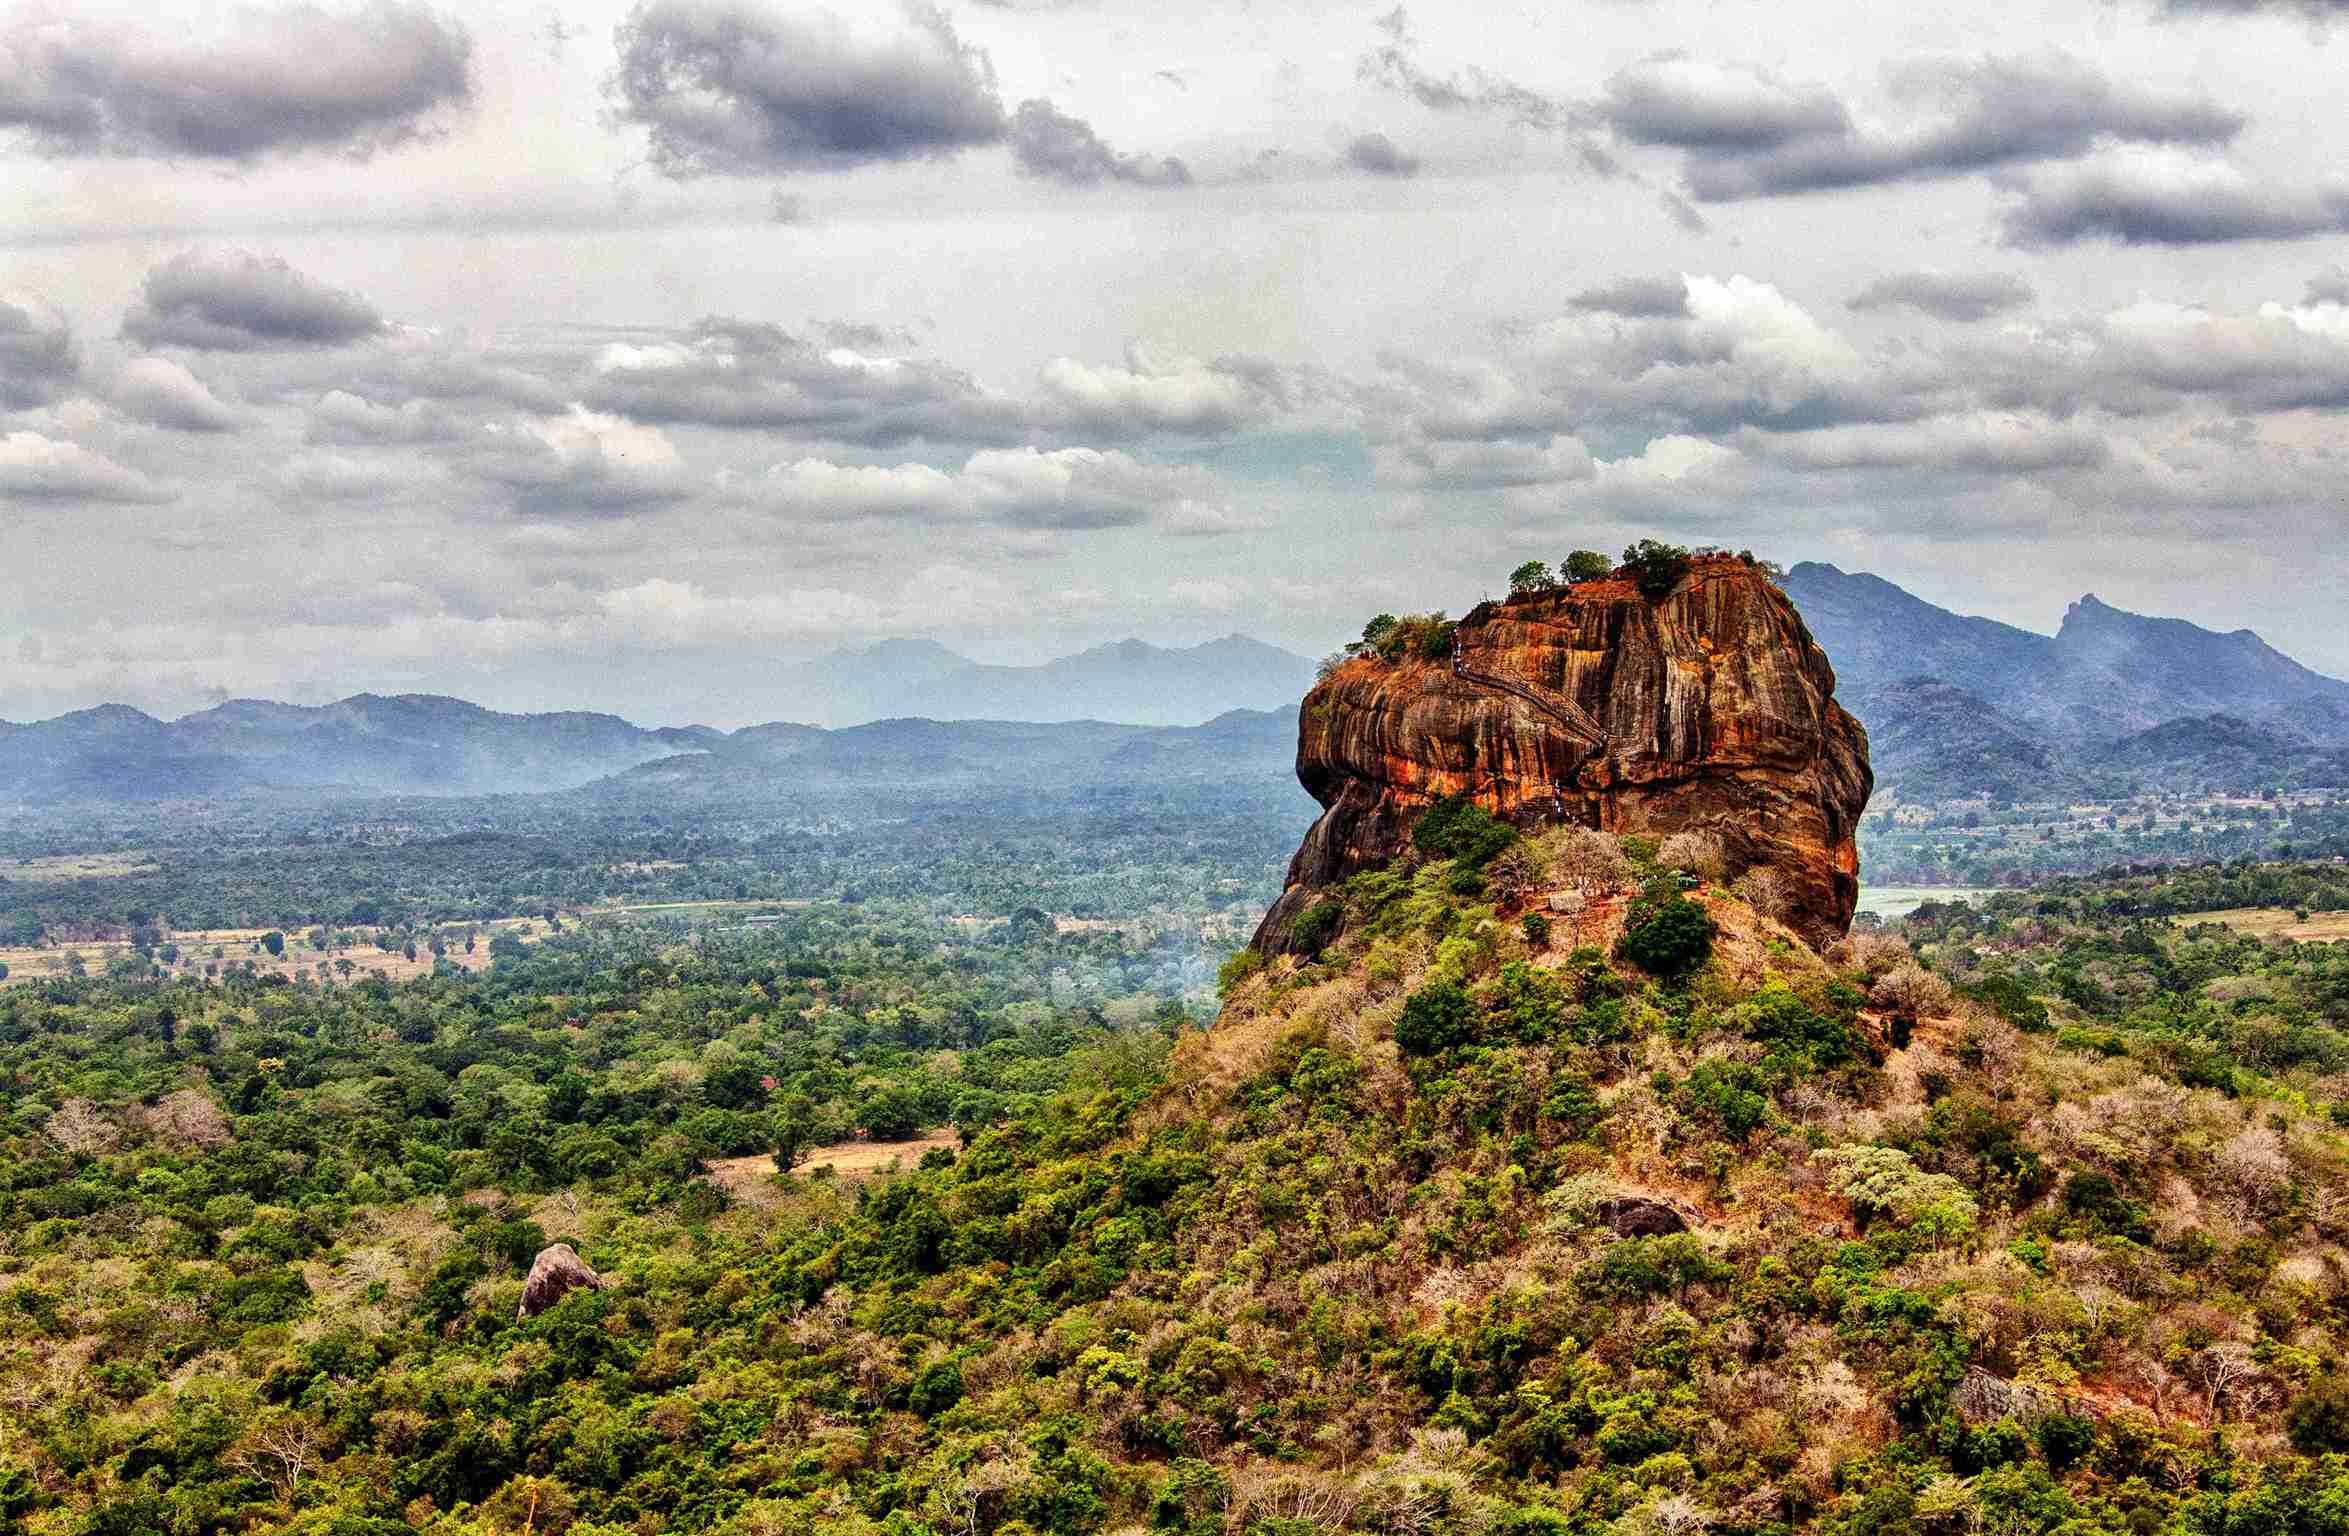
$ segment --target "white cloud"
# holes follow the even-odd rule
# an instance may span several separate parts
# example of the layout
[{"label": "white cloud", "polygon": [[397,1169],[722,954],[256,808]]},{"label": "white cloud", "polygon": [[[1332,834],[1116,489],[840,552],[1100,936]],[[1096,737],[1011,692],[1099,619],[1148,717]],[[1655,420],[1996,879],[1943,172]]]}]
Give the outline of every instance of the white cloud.
[{"label": "white cloud", "polygon": [[172,493],[139,473],[72,442],[54,439],[29,430],[0,434],[0,495],[36,502],[158,503],[172,499]]}]

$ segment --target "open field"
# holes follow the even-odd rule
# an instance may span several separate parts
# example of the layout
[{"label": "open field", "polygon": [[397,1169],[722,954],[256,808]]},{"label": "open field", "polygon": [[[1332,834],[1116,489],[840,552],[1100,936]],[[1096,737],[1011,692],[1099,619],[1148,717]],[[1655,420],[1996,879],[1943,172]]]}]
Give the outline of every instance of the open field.
[{"label": "open field", "polygon": [[[260,974],[315,975],[321,961],[329,966],[332,979],[357,981],[379,972],[394,983],[432,972],[435,958],[421,945],[414,961],[399,952],[384,952],[365,942],[326,951],[313,950],[300,933],[286,933],[284,954],[272,957],[260,942],[268,929],[179,930],[168,934],[168,943],[177,946],[178,958],[166,968],[175,973],[202,976],[207,965],[229,966],[251,962]],[[76,955],[87,973],[102,976],[109,965],[132,950],[127,940],[60,942],[41,946],[0,947],[0,965],[6,965],[8,982],[30,981],[71,974]],[[525,944],[544,938],[552,931],[541,918],[516,918],[477,925],[476,945],[468,955],[459,943],[449,945],[447,959],[468,969],[481,970],[489,964],[488,944],[493,935],[508,934]],[[340,967],[344,960],[353,967],[346,978]]]},{"label": "open field", "polygon": [[2280,908],[2244,908],[2202,912],[2182,915],[2172,920],[2182,926],[2204,923],[2217,923],[2260,938],[2279,937],[2302,942],[2326,942],[2349,941],[2349,911],[2311,913],[2306,920],[2301,919],[2291,910]]},{"label": "open field", "polygon": [[148,854],[137,849],[110,853],[60,855],[36,858],[0,859],[0,881],[33,882],[97,878],[117,878],[131,875],[154,873],[162,867]]},{"label": "open field", "polygon": [[[889,1171],[893,1165],[911,1171],[927,1151],[937,1148],[960,1150],[959,1133],[949,1127],[926,1132],[911,1140],[892,1142],[868,1141],[843,1142],[807,1151],[794,1171],[801,1178],[827,1167],[837,1179],[867,1178]],[[717,1160],[708,1164],[708,1177],[739,1202],[756,1207],[776,1202],[784,1193],[774,1180],[775,1168],[770,1155],[759,1155]]]}]

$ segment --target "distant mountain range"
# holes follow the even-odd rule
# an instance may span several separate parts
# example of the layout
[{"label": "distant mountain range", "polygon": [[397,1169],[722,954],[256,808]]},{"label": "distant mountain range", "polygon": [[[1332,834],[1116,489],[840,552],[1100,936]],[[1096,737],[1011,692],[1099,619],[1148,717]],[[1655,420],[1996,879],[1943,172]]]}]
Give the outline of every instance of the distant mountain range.
[{"label": "distant mountain range", "polygon": [[2181,620],[2132,614],[2083,595],[2053,637],[1939,608],[1878,577],[1809,562],[1792,568],[1783,585],[1838,671],[1838,697],[1868,726],[1879,788],[1905,799],[2107,797],[2147,789],[2186,790],[2349,785],[2349,684],[2314,672],[2268,646],[2248,628],[2220,634]]},{"label": "distant mountain range", "polygon": [[319,707],[239,699],[168,722],[113,704],[24,725],[0,722],[0,805],[202,797],[268,789],[323,789],[383,793],[478,794],[569,789],[654,764],[644,781],[709,788],[771,779],[787,759],[795,780],[841,784],[861,777],[897,784],[1023,782],[1061,772],[1104,778],[1197,776],[1226,761],[1238,777],[1273,762],[1285,773],[1294,749],[1294,707],[1314,674],[1307,659],[1236,635],[1185,650],[1124,641],[1032,668],[985,666],[923,641],[894,641],[788,670],[784,687],[815,721],[875,722],[833,731],[818,723],[770,723],[728,733],[700,726],[646,730],[614,715],[587,713],[504,714],[447,696],[363,694]]},{"label": "distant mountain range", "polygon": [[1232,709],[1273,710],[1296,704],[1315,678],[1315,661],[1236,634],[1190,648],[1160,648],[1132,638],[1028,668],[981,664],[928,640],[889,640],[863,650],[846,651],[782,671],[763,690],[778,717],[820,726],[841,727],[888,719],[1055,721],[1097,720],[1139,725],[1192,726]]}]

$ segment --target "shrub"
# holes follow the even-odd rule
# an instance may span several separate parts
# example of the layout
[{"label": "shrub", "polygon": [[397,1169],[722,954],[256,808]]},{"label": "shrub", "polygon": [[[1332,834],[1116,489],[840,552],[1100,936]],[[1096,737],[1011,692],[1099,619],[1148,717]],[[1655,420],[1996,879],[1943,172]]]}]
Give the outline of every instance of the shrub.
[{"label": "shrub", "polygon": [[1477,1022],[1477,1008],[1468,993],[1454,982],[1435,980],[1408,996],[1395,1029],[1395,1041],[1405,1055],[1429,1055],[1456,1047],[1473,1040]]},{"label": "shrub", "polygon": [[1430,857],[1454,859],[1469,869],[1481,868],[1517,840],[1517,831],[1462,794],[1443,797],[1424,811],[1413,828],[1413,844]]},{"label": "shrub", "polygon": [[1870,1002],[1887,1015],[1909,1022],[1925,1017],[1947,1013],[1952,1004],[1952,990],[1946,981],[1913,962],[1895,968],[1876,981],[1869,994]]},{"label": "shrub", "polygon": [[1344,901],[1336,898],[1328,898],[1308,908],[1293,920],[1290,931],[1291,944],[1301,953],[1317,956],[1341,926],[1345,911]]},{"label": "shrub", "polygon": [[1521,926],[1529,946],[1537,950],[1546,948],[1551,941],[1552,925],[1547,915],[1536,912],[1528,912],[1521,918]]},{"label": "shrub", "polygon": [[1733,1142],[1742,1142],[1765,1120],[1769,1105],[1761,1072],[1749,1063],[1726,1058],[1710,1058],[1696,1065],[1674,1095],[1684,1113],[1709,1117],[1718,1122]]},{"label": "shrub", "polygon": [[1657,858],[1666,867],[1684,872],[1709,883],[1720,881],[1726,873],[1727,853],[1722,838],[1716,833],[1693,828],[1672,834],[1659,847]]},{"label": "shrub", "polygon": [[1713,923],[1702,906],[1674,890],[1663,892],[1652,890],[1631,908],[1625,930],[1617,946],[1617,955],[1653,975],[1669,980],[1682,977],[1702,966],[1710,956],[1714,934]]},{"label": "shrub", "polygon": [[1692,556],[1688,548],[1643,538],[1625,550],[1623,564],[1643,595],[1653,601],[1669,595],[1689,566]]},{"label": "shrub", "polygon": [[1231,956],[1219,966],[1217,981],[1219,996],[1227,996],[1238,987],[1263,970],[1266,962],[1263,954],[1253,948],[1244,948]]},{"label": "shrub", "polygon": [[2294,1445],[2309,1455],[2349,1451],[2349,1381],[2325,1375],[2316,1380],[2285,1412],[2285,1426]]}]

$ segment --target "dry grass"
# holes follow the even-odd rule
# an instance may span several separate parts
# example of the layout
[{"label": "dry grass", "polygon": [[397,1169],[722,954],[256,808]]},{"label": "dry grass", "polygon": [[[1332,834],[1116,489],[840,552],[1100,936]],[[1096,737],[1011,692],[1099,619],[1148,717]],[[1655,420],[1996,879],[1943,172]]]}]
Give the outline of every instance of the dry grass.
[{"label": "dry grass", "polygon": [[2303,942],[2349,941],[2349,911],[2313,913],[2306,919],[2299,918],[2293,910],[2282,908],[2249,908],[2209,911],[2182,915],[2172,920],[2181,927],[2202,923],[2217,923],[2256,938],[2280,938]]},{"label": "dry grass", "polygon": [[38,858],[0,859],[0,881],[39,882],[76,879],[113,878],[158,872],[161,867],[150,854],[140,850],[127,850],[113,853],[60,855]]},{"label": "dry grass", "polygon": [[[938,1148],[959,1152],[961,1145],[958,1132],[951,1127],[929,1131],[911,1140],[895,1142],[844,1142],[807,1151],[793,1172],[802,1178],[828,1167],[835,1178],[853,1180],[916,1167],[925,1153]],[[790,1195],[776,1180],[774,1161],[766,1154],[711,1161],[706,1175],[737,1202],[755,1209],[769,1209],[784,1203]]]},{"label": "dry grass", "polygon": [[[352,961],[351,981],[362,980],[379,971],[393,983],[432,973],[435,958],[420,944],[416,960],[362,943],[323,953],[310,948],[298,932],[287,932],[284,954],[272,957],[259,943],[268,928],[171,931],[167,940],[179,947],[179,960],[167,969],[174,974],[202,976],[206,964],[240,965],[250,960],[259,973],[315,977],[319,961],[327,962],[333,982],[345,981],[337,962]],[[101,976],[115,959],[131,951],[127,940],[59,941],[35,947],[0,947],[0,964],[7,966],[9,982],[54,978],[70,972],[70,955],[79,953],[89,974]],[[545,939],[552,931],[542,919],[517,918],[478,925],[476,948],[468,955],[460,944],[451,946],[446,957],[452,963],[477,972],[489,966],[488,940],[503,932],[526,944]]]}]

